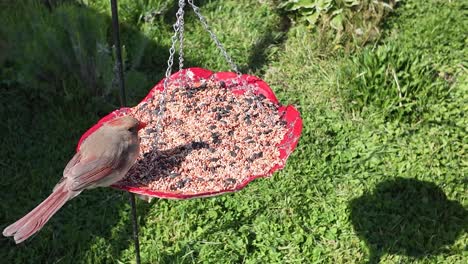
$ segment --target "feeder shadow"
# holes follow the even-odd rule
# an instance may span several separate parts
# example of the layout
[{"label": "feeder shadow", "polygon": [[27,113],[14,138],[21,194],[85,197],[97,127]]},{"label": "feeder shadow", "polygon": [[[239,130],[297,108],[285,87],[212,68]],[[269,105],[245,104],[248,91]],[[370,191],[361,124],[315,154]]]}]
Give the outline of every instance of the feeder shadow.
[{"label": "feeder shadow", "polygon": [[370,251],[369,263],[379,263],[381,256],[385,253],[404,255],[416,258],[447,252],[450,245],[463,233],[467,231],[468,214],[461,204],[455,201],[448,200],[442,189],[430,182],[420,181],[413,179],[396,178],[396,179],[383,182],[377,185],[373,193],[367,193],[358,198],[351,201],[349,205],[351,213],[350,218],[358,236],[366,242]]}]

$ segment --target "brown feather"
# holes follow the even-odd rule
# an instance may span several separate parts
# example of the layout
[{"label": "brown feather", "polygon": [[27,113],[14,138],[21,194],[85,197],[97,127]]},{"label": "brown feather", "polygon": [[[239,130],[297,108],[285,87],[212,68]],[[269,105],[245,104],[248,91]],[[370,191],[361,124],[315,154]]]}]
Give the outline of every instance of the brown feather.
[{"label": "brown feather", "polygon": [[29,213],[3,230],[3,236],[14,236],[15,242],[20,243],[41,229],[50,218],[69,200],[75,197],[84,190],[100,186],[108,186],[122,179],[134,163],[138,155],[139,149],[139,140],[136,128],[140,128],[140,123],[130,116],[117,118],[102,126],[82,142],[79,150],[70,161],[64,170],[63,176],[57,185],[55,186],[51,195]]}]

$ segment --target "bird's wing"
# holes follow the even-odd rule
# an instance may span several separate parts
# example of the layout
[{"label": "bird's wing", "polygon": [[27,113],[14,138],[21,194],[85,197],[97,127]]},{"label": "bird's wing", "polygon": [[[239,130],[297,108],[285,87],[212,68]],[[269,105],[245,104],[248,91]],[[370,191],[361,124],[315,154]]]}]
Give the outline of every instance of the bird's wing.
[{"label": "bird's wing", "polygon": [[68,183],[67,183],[70,189],[75,191],[82,190],[93,185],[93,184],[102,180],[111,174],[113,170],[116,166],[115,159],[108,157],[103,156],[99,157],[87,157],[86,159],[82,159],[71,167],[70,167],[65,176]]},{"label": "bird's wing", "polygon": [[81,153],[79,152],[77,152],[70,161],[69,161],[64,170],[63,173],[64,176],[68,174],[71,168],[73,167],[80,161],[81,157]]},{"label": "bird's wing", "polygon": [[54,192],[60,185],[61,187],[61,183],[65,181],[67,179],[67,175],[69,175],[70,171],[71,168],[73,167],[80,161],[81,157],[81,153],[79,152],[78,151],[68,163],[65,168],[63,172],[63,176],[60,180],[55,186],[53,190]]}]

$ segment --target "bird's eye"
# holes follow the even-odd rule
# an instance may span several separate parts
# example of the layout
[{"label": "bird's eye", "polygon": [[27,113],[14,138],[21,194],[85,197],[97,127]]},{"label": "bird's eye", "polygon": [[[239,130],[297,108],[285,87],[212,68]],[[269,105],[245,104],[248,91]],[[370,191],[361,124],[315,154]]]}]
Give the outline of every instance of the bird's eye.
[{"label": "bird's eye", "polygon": [[135,127],[130,127],[128,130],[128,131],[133,133],[137,131],[137,127],[133,126]]}]

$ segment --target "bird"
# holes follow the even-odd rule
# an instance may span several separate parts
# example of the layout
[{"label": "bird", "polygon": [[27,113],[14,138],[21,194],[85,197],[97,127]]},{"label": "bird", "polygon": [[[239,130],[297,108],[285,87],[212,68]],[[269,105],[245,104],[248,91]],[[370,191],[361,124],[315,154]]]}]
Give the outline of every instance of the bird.
[{"label": "bird", "polygon": [[24,241],[41,229],[46,223],[65,203],[78,195],[84,190],[99,187],[107,187],[123,179],[138,157],[140,149],[140,139],[137,132],[147,124],[127,115],[126,116],[118,117],[106,122],[81,142],[76,153],[66,166],[63,172],[63,176],[53,189],[52,193],[45,200],[23,217],[7,227],[3,231],[3,236],[8,237],[13,236],[15,243],[18,244]]}]

